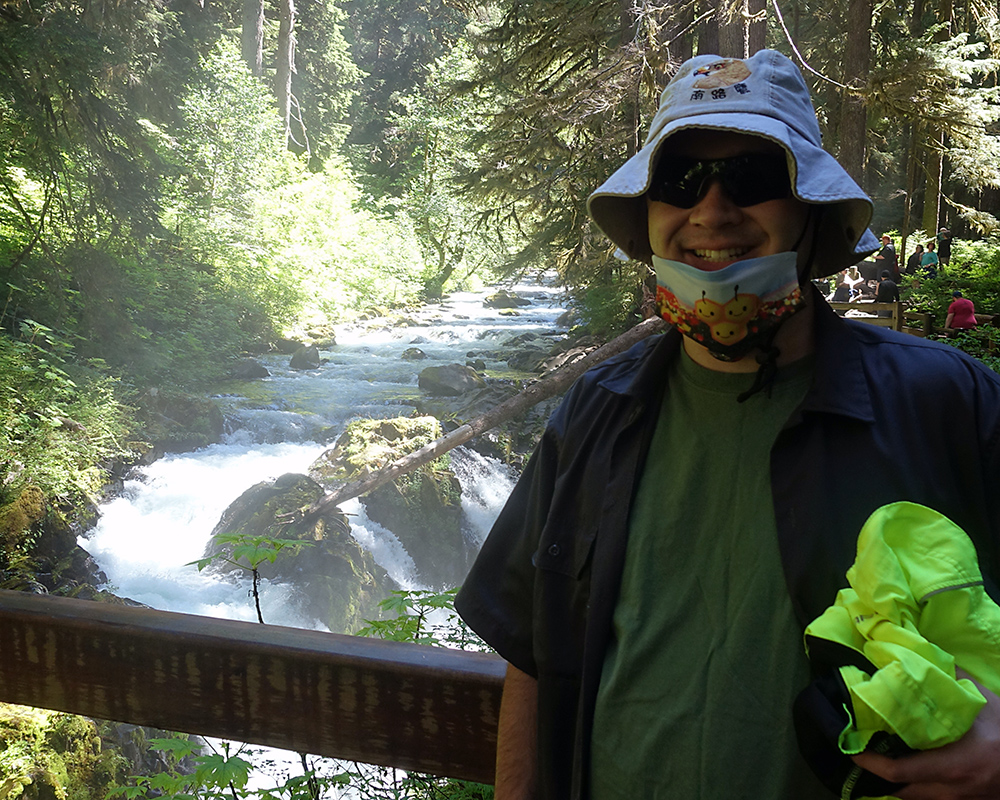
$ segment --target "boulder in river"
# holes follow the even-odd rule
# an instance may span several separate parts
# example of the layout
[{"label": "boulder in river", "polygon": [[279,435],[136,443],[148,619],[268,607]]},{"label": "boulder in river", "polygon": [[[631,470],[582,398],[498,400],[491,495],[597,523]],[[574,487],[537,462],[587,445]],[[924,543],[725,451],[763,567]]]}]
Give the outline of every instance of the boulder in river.
[{"label": "boulder in river", "polygon": [[[440,588],[452,588],[463,579],[468,569],[471,553],[462,531],[461,486],[450,466],[450,456],[445,455],[395,479],[361,498],[369,519],[391,531],[401,542],[412,559],[421,582]],[[331,450],[326,451],[310,468],[310,476],[330,488],[365,477],[438,438],[441,434],[440,424],[432,416],[412,418],[404,417],[385,420],[356,420],[351,422]]]},{"label": "boulder in river", "polygon": [[486,384],[485,380],[472,368],[463,364],[450,364],[441,366],[428,367],[420,372],[418,380],[418,385],[421,390],[431,395],[442,396],[456,396],[472,390],[484,388]]},{"label": "boulder in river", "polygon": [[265,378],[270,376],[269,372],[263,364],[257,360],[252,358],[244,358],[235,364],[231,372],[231,377],[238,380],[251,380]]},{"label": "boulder in river", "polygon": [[527,306],[531,305],[531,301],[506,290],[501,290],[484,298],[483,305],[488,308],[505,309]]},{"label": "boulder in river", "polygon": [[298,370],[308,370],[315,369],[321,366],[323,362],[318,347],[314,345],[305,346],[303,345],[292,355],[289,365],[291,369]]},{"label": "boulder in river", "polygon": [[[283,548],[273,562],[263,561],[258,570],[263,579],[294,584],[304,611],[322,622],[334,632],[354,633],[368,620],[379,617],[378,602],[388,596],[394,587],[387,574],[351,535],[346,517],[336,509],[304,522],[281,525],[278,517],[313,503],[323,495],[323,488],[307,475],[286,474],[273,481],[258,483],[247,490],[228,507],[214,530],[204,556],[215,559],[208,569],[224,574],[241,575],[250,574],[245,559],[233,559],[235,543],[217,538],[239,536],[242,543],[251,543],[257,536],[306,542],[302,549]],[[266,623],[267,607],[261,609]]]}]

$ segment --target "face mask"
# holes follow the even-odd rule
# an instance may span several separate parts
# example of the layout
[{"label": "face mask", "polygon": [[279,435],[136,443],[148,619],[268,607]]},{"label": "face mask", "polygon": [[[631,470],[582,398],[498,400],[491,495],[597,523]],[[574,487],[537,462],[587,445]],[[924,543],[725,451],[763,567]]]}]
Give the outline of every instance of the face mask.
[{"label": "face mask", "polygon": [[654,255],[652,259],[657,279],[657,308],[661,317],[675,326],[681,333],[707,348],[715,358],[726,361],[738,360],[755,348],[769,346],[775,328],[804,305],[797,273],[797,254],[792,251],[736,262],[718,271],[703,271],[680,262],[664,259]]}]

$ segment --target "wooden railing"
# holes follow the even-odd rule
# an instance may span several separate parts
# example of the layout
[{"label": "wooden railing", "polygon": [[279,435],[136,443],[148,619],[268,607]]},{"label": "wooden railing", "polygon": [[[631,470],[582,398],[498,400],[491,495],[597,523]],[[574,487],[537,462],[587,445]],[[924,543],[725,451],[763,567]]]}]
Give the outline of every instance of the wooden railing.
[{"label": "wooden railing", "polygon": [[[848,315],[853,319],[884,327],[890,327],[894,330],[903,330],[904,312],[902,303],[866,302],[829,302],[830,306],[837,311],[852,311],[859,312],[866,316],[856,316]],[[881,317],[877,312],[889,312]]]},{"label": "wooden railing", "polygon": [[[929,313],[910,311],[906,310],[902,303],[856,302],[832,302],[828,304],[838,312],[854,311],[858,313],[847,315],[852,319],[870,324],[887,327],[921,337],[926,337],[935,331],[933,316]],[[877,312],[889,312],[881,317]]]},{"label": "wooden railing", "polygon": [[95,717],[490,783],[493,779],[497,722],[505,665],[497,656],[317,632],[0,590],[0,701]]}]

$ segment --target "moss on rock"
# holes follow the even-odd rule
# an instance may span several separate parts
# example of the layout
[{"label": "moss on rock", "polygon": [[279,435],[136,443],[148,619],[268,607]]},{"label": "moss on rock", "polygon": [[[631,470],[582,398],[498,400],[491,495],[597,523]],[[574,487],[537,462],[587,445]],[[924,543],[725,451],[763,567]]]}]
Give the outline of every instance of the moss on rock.
[{"label": "moss on rock", "polygon": [[46,502],[44,493],[39,487],[29,485],[23,489],[13,501],[0,508],[0,547],[8,552],[18,549],[24,545],[29,537],[32,527],[44,519],[46,511]]},{"label": "moss on rock", "polygon": [[212,569],[221,573],[239,574],[248,571],[232,563],[233,545],[215,538],[224,534],[250,540],[259,537],[301,541],[309,545],[299,550],[283,550],[272,564],[266,561],[259,566],[258,572],[264,579],[293,584],[297,588],[304,610],[336,632],[352,632],[379,615],[378,603],[390,594],[393,586],[387,574],[351,535],[346,517],[336,509],[309,520],[290,524],[280,524],[279,517],[314,503],[323,495],[322,487],[306,475],[287,474],[271,482],[258,483],[245,492],[227,508],[215,529],[205,553],[205,557],[216,557]]},{"label": "moss on rock", "polygon": [[0,797],[4,800],[105,800],[108,791],[125,780],[128,763],[116,750],[104,748],[95,723],[83,717],[58,712],[0,703]]},{"label": "moss on rock", "polygon": [[[431,585],[447,588],[458,584],[467,572],[470,553],[462,532],[461,487],[450,465],[450,457],[446,455],[421,466],[374,490],[362,499],[370,519],[392,531],[400,540],[413,560],[421,579]],[[342,483],[362,479],[441,436],[440,422],[432,416],[352,421],[331,450],[324,453],[310,468],[310,474],[319,482],[331,488]]]}]

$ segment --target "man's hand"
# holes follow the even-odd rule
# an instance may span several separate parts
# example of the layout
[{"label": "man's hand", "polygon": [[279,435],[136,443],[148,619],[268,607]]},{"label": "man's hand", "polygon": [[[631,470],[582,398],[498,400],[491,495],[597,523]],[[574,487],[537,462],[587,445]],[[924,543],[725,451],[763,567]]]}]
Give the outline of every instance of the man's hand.
[{"label": "man's hand", "polygon": [[[958,741],[942,747],[895,759],[870,753],[863,753],[853,757],[859,766],[889,781],[910,784],[893,795],[904,800],[965,800],[976,798],[995,800],[1000,797],[1000,697],[973,680],[988,702],[980,711],[971,729]],[[972,679],[960,670],[959,677]]]}]

